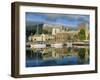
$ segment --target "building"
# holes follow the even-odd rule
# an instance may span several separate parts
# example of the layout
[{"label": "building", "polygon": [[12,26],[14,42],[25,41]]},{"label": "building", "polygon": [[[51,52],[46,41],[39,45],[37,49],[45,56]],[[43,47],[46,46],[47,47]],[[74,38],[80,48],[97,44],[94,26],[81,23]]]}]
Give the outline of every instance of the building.
[{"label": "building", "polygon": [[65,27],[63,25],[57,24],[43,24],[43,30],[44,30],[53,35],[55,35],[55,33],[60,31]]},{"label": "building", "polygon": [[55,39],[56,42],[61,42],[65,43],[65,42],[74,40],[74,35],[77,35],[78,33],[78,31],[66,31],[57,33],[56,32]]},{"label": "building", "polygon": [[52,35],[56,35],[57,33],[61,32],[61,29],[59,28],[53,28],[52,31]]},{"label": "building", "polygon": [[29,41],[34,41],[32,42],[39,41],[44,41],[45,42],[53,39],[55,38],[51,35],[45,34],[37,35],[38,34],[31,36],[29,36]]}]

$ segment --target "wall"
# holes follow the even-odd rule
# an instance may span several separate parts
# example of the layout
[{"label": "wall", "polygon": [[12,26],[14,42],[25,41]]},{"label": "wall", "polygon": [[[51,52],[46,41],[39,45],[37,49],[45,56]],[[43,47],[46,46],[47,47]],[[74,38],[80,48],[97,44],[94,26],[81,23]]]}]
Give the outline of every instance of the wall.
[{"label": "wall", "polygon": [[[10,72],[11,62],[10,58],[11,60],[11,2],[16,1],[14,0],[0,0],[1,1],[0,4],[0,80],[17,80],[14,78],[10,77]],[[97,74],[88,74],[72,75],[58,76],[46,77],[32,78],[28,78],[16,79],[19,80],[33,80],[31,79],[38,80],[100,80],[100,70],[99,68],[99,73]],[[15,0],[18,1],[25,1],[34,2],[49,3],[64,4],[85,5],[93,6],[91,5],[98,6],[99,11],[100,9],[100,0]],[[99,32],[100,28],[99,30],[100,26],[99,28],[98,26],[98,35],[99,33],[100,35],[100,30]],[[98,16],[98,21],[100,21],[100,16]],[[98,37],[98,41],[100,41],[100,37]],[[100,59],[98,59],[98,63],[100,62]],[[98,54],[100,52],[100,48],[98,52]],[[99,66],[100,68],[100,64],[98,64],[98,68]],[[97,57],[100,57],[100,54],[97,55],[99,56]],[[100,14],[100,11],[97,13]],[[100,25],[100,23],[97,25],[99,26]],[[100,42],[97,43],[100,44]]]}]

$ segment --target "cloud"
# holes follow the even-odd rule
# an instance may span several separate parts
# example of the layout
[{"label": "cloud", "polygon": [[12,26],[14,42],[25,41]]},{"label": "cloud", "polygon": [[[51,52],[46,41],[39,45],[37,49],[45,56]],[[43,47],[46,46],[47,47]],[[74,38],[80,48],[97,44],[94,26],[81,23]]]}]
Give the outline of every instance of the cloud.
[{"label": "cloud", "polygon": [[57,14],[53,13],[55,14],[51,13],[37,13],[27,12],[26,15],[26,21],[37,21],[45,23],[47,23],[45,22],[49,23],[53,24],[51,23],[55,24],[53,23],[58,24],[67,25],[71,25],[75,26],[79,24],[80,23],[84,22],[85,23],[89,23],[89,15],[85,15],[73,14]]}]

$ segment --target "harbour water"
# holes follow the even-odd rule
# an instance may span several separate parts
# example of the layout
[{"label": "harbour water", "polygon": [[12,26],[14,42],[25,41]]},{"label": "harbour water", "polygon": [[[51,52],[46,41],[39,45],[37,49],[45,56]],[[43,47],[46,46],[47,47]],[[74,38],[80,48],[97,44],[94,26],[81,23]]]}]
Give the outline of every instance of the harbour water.
[{"label": "harbour water", "polygon": [[32,67],[47,66],[54,66],[69,65],[80,65],[89,64],[89,47],[87,46],[79,46],[67,47],[65,46],[61,48],[57,47],[59,48],[51,47],[42,48],[28,49],[26,51],[26,67]]}]

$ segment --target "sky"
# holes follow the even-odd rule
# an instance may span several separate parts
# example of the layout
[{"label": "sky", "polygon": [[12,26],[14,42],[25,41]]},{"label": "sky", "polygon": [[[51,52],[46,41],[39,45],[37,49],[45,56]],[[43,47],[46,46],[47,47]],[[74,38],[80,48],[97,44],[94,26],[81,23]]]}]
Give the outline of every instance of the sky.
[{"label": "sky", "polygon": [[56,24],[60,24],[66,26],[70,26],[75,27],[79,25],[81,23],[88,23],[89,25],[89,15],[85,15],[73,14],[63,14],[49,13],[40,13],[26,12],[26,22],[30,22],[28,21],[35,22],[43,23]]}]

